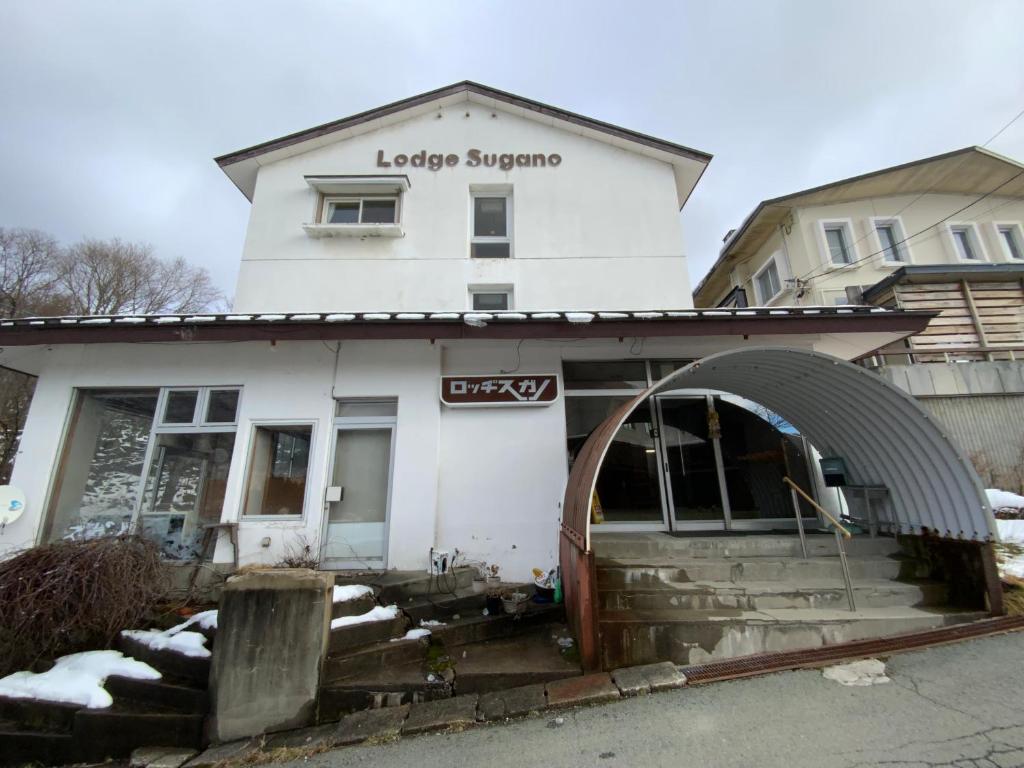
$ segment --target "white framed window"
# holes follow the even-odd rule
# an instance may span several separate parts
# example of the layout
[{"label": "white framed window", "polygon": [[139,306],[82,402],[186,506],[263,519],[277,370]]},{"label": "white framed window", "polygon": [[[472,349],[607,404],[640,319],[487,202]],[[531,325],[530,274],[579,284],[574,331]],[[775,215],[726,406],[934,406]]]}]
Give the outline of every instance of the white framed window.
[{"label": "white framed window", "polygon": [[978,262],[987,260],[983,245],[980,239],[976,225],[971,222],[960,223],[956,222],[948,222],[946,226],[947,236],[951,250],[956,260],[963,262]]},{"label": "white framed window", "polygon": [[202,429],[233,428],[237,423],[237,415],[241,390],[239,387],[173,387],[163,389],[158,414],[157,429]]},{"label": "white framed window", "polygon": [[471,192],[471,221],[470,256],[476,258],[507,258],[512,256],[512,192],[495,192],[479,190]]},{"label": "white framed window", "polygon": [[825,289],[821,291],[823,306],[841,306],[850,304],[846,289]]},{"label": "white framed window", "polygon": [[821,244],[823,261],[827,264],[836,267],[842,267],[851,265],[857,260],[854,242],[852,223],[850,219],[819,220],[819,232]]},{"label": "white framed window", "polygon": [[777,258],[773,255],[755,274],[753,280],[757,305],[764,306],[782,293],[783,288]]},{"label": "white framed window", "polygon": [[1024,233],[1020,222],[994,222],[993,224],[1001,252],[1006,260],[1013,261],[1024,261]]},{"label": "white framed window", "polygon": [[309,465],[314,443],[315,427],[314,422],[260,422],[253,425],[242,514],[246,518],[272,517],[276,519],[302,517],[307,500]]},{"label": "white framed window", "polygon": [[877,250],[881,255],[882,262],[886,264],[907,264],[911,262],[908,245],[905,241],[906,235],[901,219],[897,217],[871,217],[870,222],[876,240]]},{"label": "white framed window", "polygon": [[481,285],[469,287],[469,305],[471,310],[484,312],[497,311],[507,311],[513,309],[512,298],[513,292],[511,286]]},{"label": "white framed window", "polygon": [[335,225],[398,224],[399,211],[398,198],[394,196],[348,196],[344,197],[324,196],[322,205],[321,224]]}]

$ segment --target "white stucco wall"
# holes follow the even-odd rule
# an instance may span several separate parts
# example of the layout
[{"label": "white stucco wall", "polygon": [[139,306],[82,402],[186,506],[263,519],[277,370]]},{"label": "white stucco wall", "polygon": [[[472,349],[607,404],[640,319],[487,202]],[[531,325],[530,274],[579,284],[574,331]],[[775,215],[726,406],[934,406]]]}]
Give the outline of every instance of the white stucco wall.
[{"label": "white stucco wall", "polygon": [[[513,285],[515,309],[690,307],[691,301],[673,170],[667,163],[506,112],[467,102],[353,138],[331,137],[323,147],[260,167],[235,296],[235,311],[431,311],[467,309],[469,284]],[[408,174],[411,187],[401,198],[403,237],[312,239],[301,226],[313,221],[318,193],[304,182],[305,175]],[[469,258],[472,190],[512,191],[514,257],[502,260]],[[455,153],[463,160],[471,147],[487,152],[560,154],[559,167],[499,169],[460,164],[435,171],[424,168],[378,168],[376,154]]]}]

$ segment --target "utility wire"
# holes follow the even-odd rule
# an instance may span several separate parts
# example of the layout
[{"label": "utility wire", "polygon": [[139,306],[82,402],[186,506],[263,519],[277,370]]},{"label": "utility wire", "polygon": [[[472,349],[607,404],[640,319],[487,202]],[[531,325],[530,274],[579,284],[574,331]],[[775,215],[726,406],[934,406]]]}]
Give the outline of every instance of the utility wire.
[{"label": "utility wire", "polygon": [[[971,202],[957,210],[952,212],[941,219],[894,243],[893,248],[897,247],[941,224],[960,213],[975,205],[996,192],[1000,189],[1024,174],[1024,169]],[[824,274],[817,275],[813,274],[818,269],[827,269],[831,266],[838,266],[843,267],[855,265],[886,252],[890,248],[884,248],[845,264],[829,265],[812,270],[796,280],[808,282]]]},{"label": "utility wire", "polygon": [[[968,158],[967,154],[951,169],[924,191],[919,194],[908,203],[890,217],[897,218],[904,212],[933,190],[936,186],[958,170]],[[979,146],[986,147],[1024,115],[1024,109],[1022,109],[985,142]],[[813,268],[803,275],[794,279],[794,287],[798,289],[799,281],[811,281],[825,273],[816,274],[823,269],[828,270],[831,265]],[[899,245],[948,219],[948,217],[894,244],[894,248]],[[889,249],[883,249],[849,264],[856,264],[880,254]],[[850,250],[871,235],[870,230],[849,246]],[[979,202],[993,192],[989,192],[974,202]],[[949,215],[956,215],[958,211]]]}]

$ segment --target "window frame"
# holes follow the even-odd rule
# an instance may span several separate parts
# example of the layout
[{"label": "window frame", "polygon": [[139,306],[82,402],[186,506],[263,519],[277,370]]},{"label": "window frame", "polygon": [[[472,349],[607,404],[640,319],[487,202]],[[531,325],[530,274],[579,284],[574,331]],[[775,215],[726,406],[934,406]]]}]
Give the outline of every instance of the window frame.
[{"label": "window frame", "polygon": [[[772,254],[764,263],[752,276],[752,285],[756,299],[755,306],[767,306],[786,291],[786,287],[782,276],[782,272],[776,254]],[[774,264],[779,285],[778,291],[770,297],[763,297],[761,294],[760,277]]]},{"label": "window frame", "polygon": [[[514,311],[514,290],[513,286],[507,285],[472,285],[468,287],[468,305],[469,311],[476,312],[505,312]],[[477,309],[474,305],[475,296],[479,294],[500,294],[506,296],[506,307],[503,309]]]},{"label": "window frame", "polygon": [[[160,392],[153,429],[154,434],[166,433],[236,432],[239,424],[238,414],[241,410],[244,386],[238,385],[213,385],[211,386],[181,386],[159,387]],[[224,391],[226,390],[238,391],[238,397],[234,421],[226,422],[210,422],[205,419],[211,391]],[[171,392],[197,391],[197,398],[192,420],[188,422],[168,422],[164,420],[167,403]]]},{"label": "window frame", "polygon": [[[876,216],[868,218],[874,242],[882,264],[888,266],[902,266],[912,264],[913,262],[905,228],[901,216]],[[894,260],[886,258],[886,249],[882,243],[878,230],[879,226],[892,226],[895,238],[897,252],[903,255],[903,260]]]},{"label": "window frame", "polygon": [[[287,522],[305,521],[311,508],[310,497],[315,483],[311,479],[314,468],[320,419],[255,419],[248,422],[249,434],[242,483],[243,492],[240,499],[238,519],[241,522],[253,521],[258,522],[274,521]],[[250,484],[257,433],[260,427],[310,427],[310,444],[302,506],[302,511],[298,514],[286,515],[248,514],[247,510],[250,490]]]},{"label": "window frame", "polygon": [[[1010,263],[1019,263],[1024,262],[1024,227],[1020,221],[992,221],[993,230],[1004,260]],[[1004,231],[1009,231],[1016,245],[1020,257],[1014,257],[1004,235]]]},{"label": "window frame", "polygon": [[[950,221],[945,223],[945,232],[948,246],[951,250],[955,263],[984,263],[989,261],[988,255],[976,223],[969,221]],[[960,230],[967,232],[970,245],[974,250],[976,258],[966,258],[960,255],[960,250],[957,244],[956,232]]]},{"label": "window frame", "polygon": [[[482,188],[470,190],[469,227],[469,258],[474,259],[501,259],[514,257],[513,214],[513,195],[511,189],[491,190]],[[476,236],[475,231],[475,201],[479,198],[501,198],[505,200],[506,236]],[[474,256],[474,248],[475,244],[508,244],[508,256]]]},{"label": "window frame", "polygon": [[[859,262],[859,257],[855,239],[852,218],[834,218],[832,219],[818,219],[817,226],[822,261],[825,266],[833,270],[855,268]],[[828,230],[837,228],[842,231],[847,252],[850,258],[850,262],[838,263],[833,261],[827,235]]]},{"label": "window frame", "polygon": [[[821,289],[822,302],[822,306],[830,307],[849,306],[848,294],[845,289],[829,288]],[[836,302],[828,302],[828,294],[840,294],[842,301],[838,303]]]},{"label": "window frame", "polygon": [[[397,226],[401,224],[401,194],[352,194],[348,195],[328,194],[321,194],[318,223],[322,225],[340,227]],[[364,201],[393,201],[395,205],[394,221],[389,222],[363,222],[363,215]],[[340,203],[359,203],[358,220],[355,222],[330,222],[330,216],[331,206]]]}]

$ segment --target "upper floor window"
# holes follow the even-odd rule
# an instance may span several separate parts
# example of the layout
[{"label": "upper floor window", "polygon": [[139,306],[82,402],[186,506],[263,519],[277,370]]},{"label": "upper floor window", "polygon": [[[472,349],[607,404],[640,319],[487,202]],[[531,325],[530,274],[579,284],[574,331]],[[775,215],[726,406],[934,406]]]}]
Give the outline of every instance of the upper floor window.
[{"label": "upper floor window", "polygon": [[1017,223],[999,223],[995,224],[998,241],[1005,257],[1010,260],[1024,260],[1024,236],[1022,236],[1022,231],[1021,224]]},{"label": "upper floor window", "polygon": [[511,256],[511,196],[480,192],[473,195],[472,201],[471,256],[479,258],[505,258]]},{"label": "upper floor window", "polygon": [[907,250],[904,242],[905,238],[901,221],[896,218],[874,218],[872,221],[883,261],[887,263],[901,264],[909,262]]},{"label": "upper floor window", "polygon": [[471,289],[471,305],[473,310],[478,311],[506,311],[511,309],[511,290],[481,289]]},{"label": "upper floor window", "polygon": [[976,227],[973,223],[960,224],[950,223],[948,227],[948,232],[951,239],[953,250],[957,258],[961,261],[980,261],[985,259],[983,248],[980,241]]},{"label": "upper floor window", "polygon": [[773,255],[766,263],[754,276],[754,281],[757,304],[763,306],[780,294],[782,290],[782,286],[777,261]]},{"label": "upper floor window", "polygon": [[840,266],[853,264],[854,258],[852,228],[849,220],[841,220],[837,221],[825,221],[821,223],[827,260],[831,265]]},{"label": "upper floor window", "polygon": [[377,198],[373,197],[357,198],[337,198],[325,197],[322,221],[327,224],[397,224],[397,198]]}]

